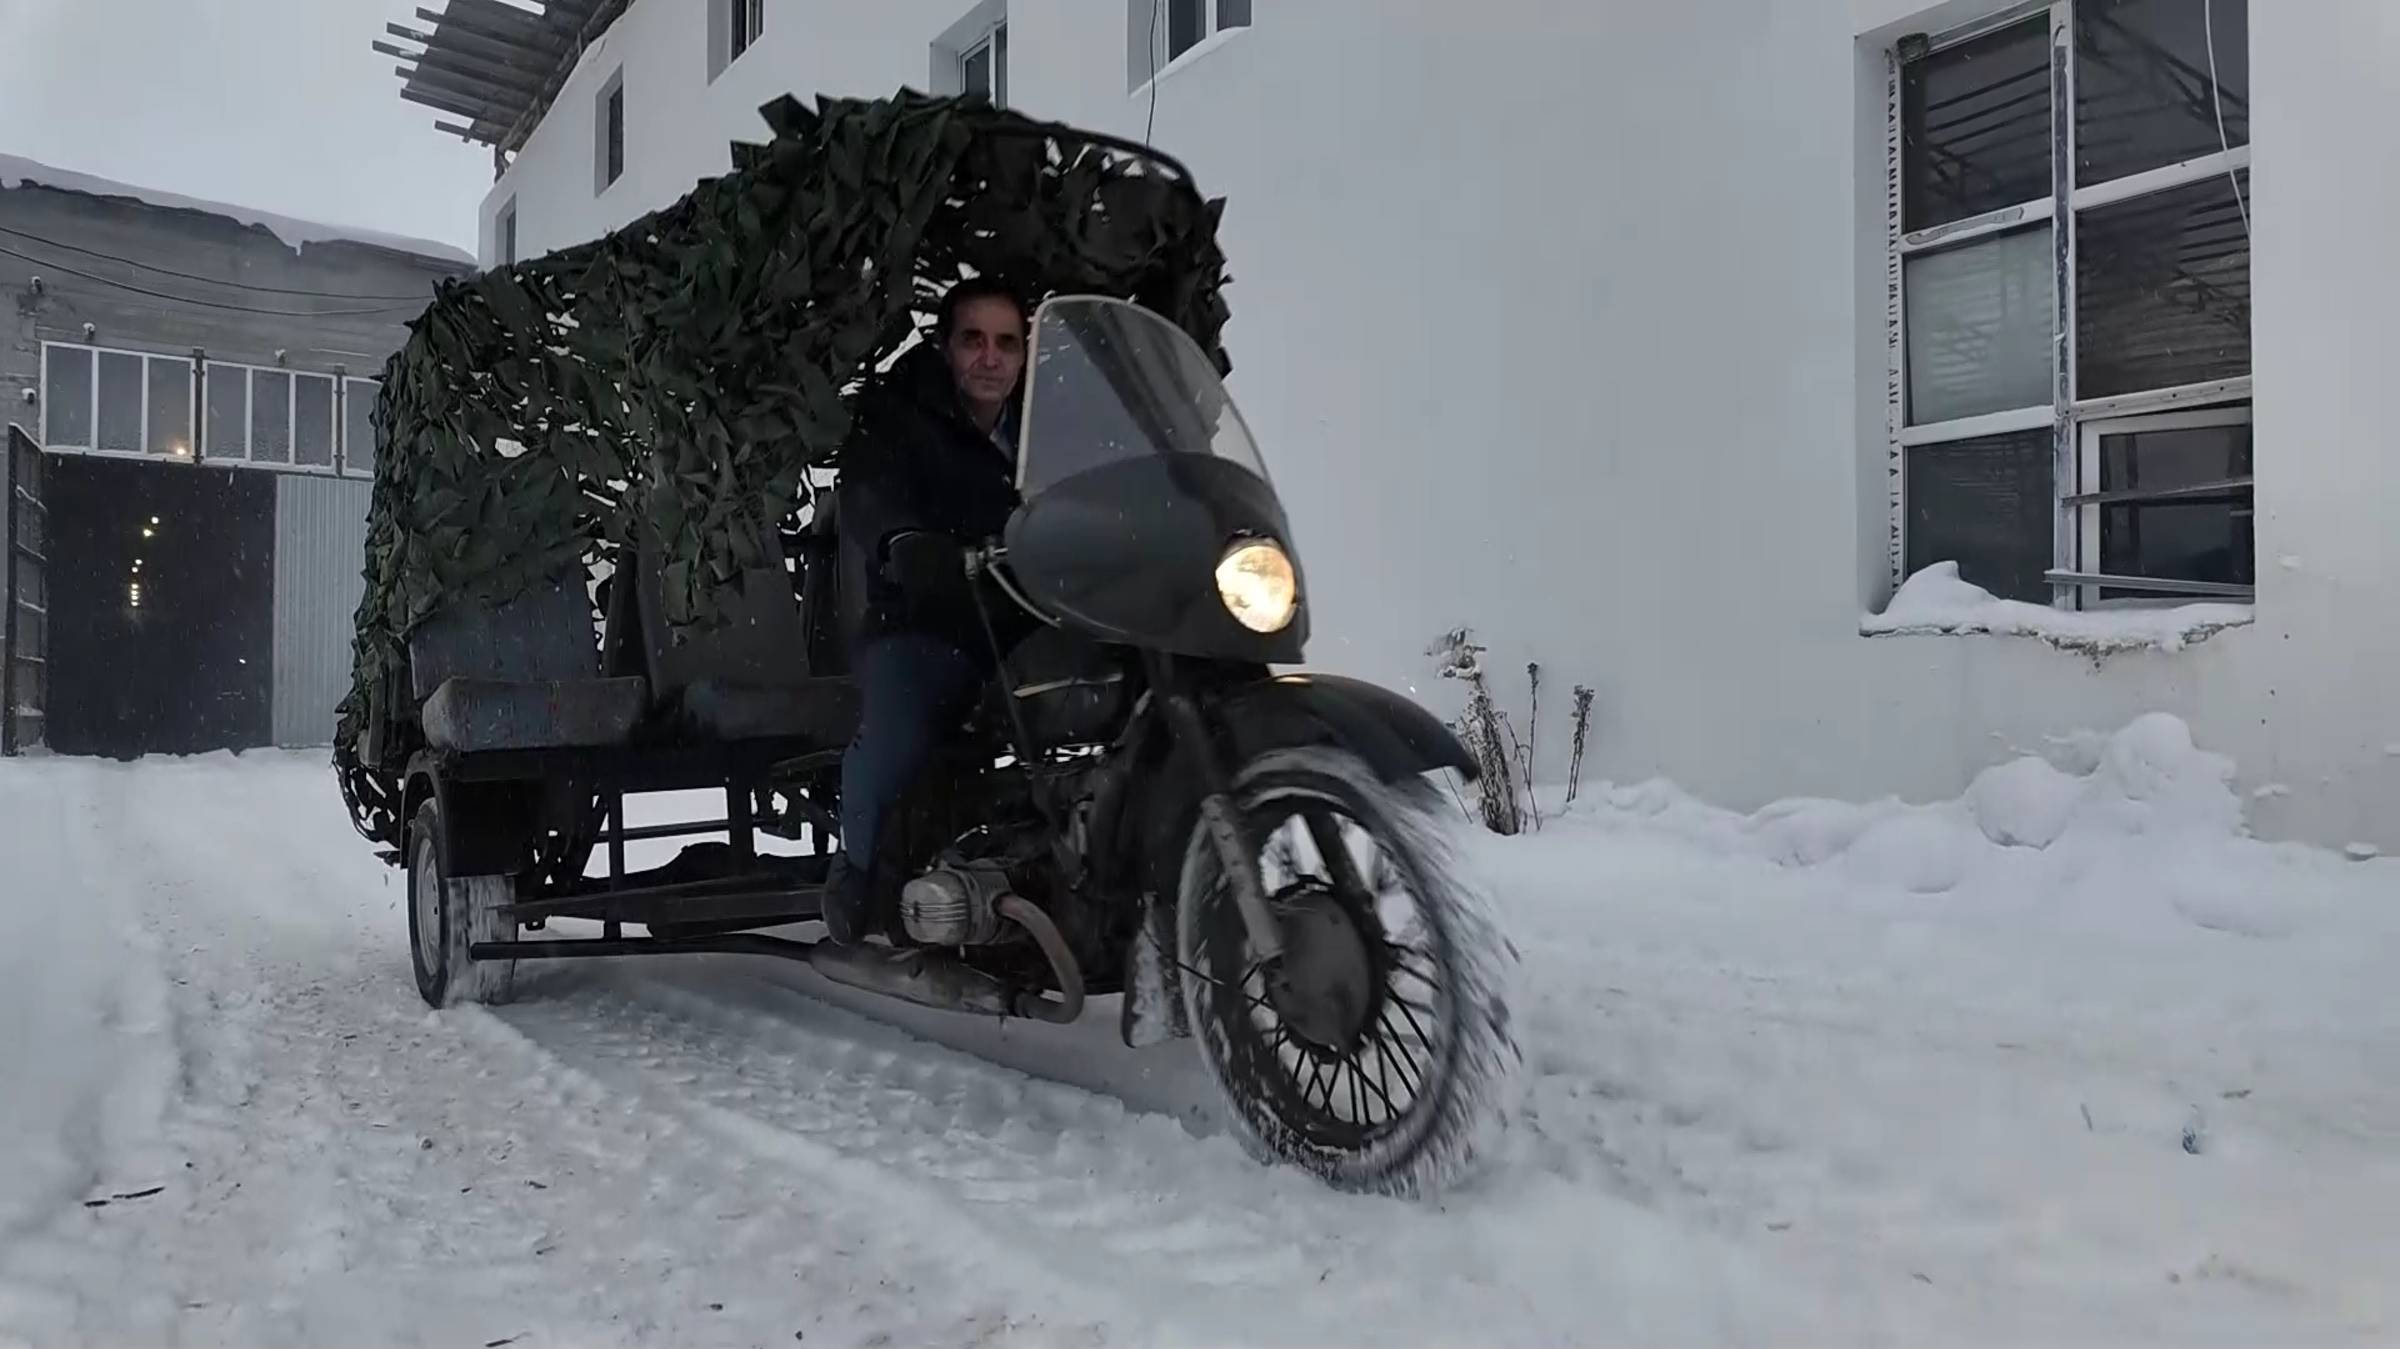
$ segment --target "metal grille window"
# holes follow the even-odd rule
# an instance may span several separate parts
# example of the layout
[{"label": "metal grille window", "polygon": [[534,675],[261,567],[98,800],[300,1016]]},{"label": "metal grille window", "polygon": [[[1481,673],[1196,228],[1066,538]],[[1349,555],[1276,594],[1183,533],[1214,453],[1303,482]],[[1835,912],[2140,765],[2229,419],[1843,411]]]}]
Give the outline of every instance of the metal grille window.
[{"label": "metal grille window", "polygon": [[2252,595],[2247,0],[2052,0],[2014,8],[1964,31],[1904,41],[1894,53],[1889,92],[1893,397],[1895,563],[1904,574],[1941,560],[1957,561],[1965,578],[2005,597],[2069,606]]},{"label": "metal grille window", "polygon": [[42,432],[45,448],[61,452],[188,457],[191,452],[192,401],[191,358],[60,343],[43,343]]}]

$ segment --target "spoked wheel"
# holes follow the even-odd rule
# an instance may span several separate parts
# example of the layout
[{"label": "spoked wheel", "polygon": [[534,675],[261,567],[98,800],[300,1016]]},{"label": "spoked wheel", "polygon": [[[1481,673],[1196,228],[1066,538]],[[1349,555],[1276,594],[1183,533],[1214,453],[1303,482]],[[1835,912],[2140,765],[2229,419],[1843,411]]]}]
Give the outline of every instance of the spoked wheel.
[{"label": "spoked wheel", "polygon": [[1508,948],[1450,865],[1440,828],[1419,794],[1382,785],[1354,757],[1315,749],[1264,755],[1235,784],[1247,845],[1257,848],[1261,885],[1280,922],[1285,951],[1273,961],[1259,959],[1206,832],[1197,830],[1186,857],[1177,938],[1193,1030],[1214,1075],[1237,1108],[1255,1154],[1304,1166],[1340,1188],[1413,1196],[1453,1179],[1472,1157],[1479,1132],[1495,1113],[1498,1081],[1514,1058],[1499,979]]},{"label": "spoked wheel", "polygon": [[467,951],[471,942],[516,941],[517,924],[501,916],[500,909],[514,901],[514,880],[505,874],[451,878],[443,872],[443,818],[436,802],[429,800],[419,807],[408,834],[409,919],[412,963],[420,995],[436,1009],[465,1002],[502,1003],[513,995],[515,961],[472,961]]}]

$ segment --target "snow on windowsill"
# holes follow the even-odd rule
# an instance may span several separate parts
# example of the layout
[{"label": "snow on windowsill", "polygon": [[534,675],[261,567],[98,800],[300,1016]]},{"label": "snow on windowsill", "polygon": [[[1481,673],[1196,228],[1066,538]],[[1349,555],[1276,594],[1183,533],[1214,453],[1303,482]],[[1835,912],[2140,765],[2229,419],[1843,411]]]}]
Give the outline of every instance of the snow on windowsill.
[{"label": "snow on windowsill", "polygon": [[2065,650],[2097,657],[2133,650],[2177,651],[2226,629],[2253,623],[2255,611],[2247,604],[2197,603],[2165,608],[2140,608],[2087,612],[2064,610],[1999,598],[1961,578],[1955,561],[1932,564],[1908,578],[1882,613],[1862,616],[1860,634],[1871,637],[1913,635],[1984,635],[2033,637]]},{"label": "snow on windowsill", "polygon": [[1202,39],[1170,61],[1132,91],[1129,97],[1136,99],[1147,99],[1154,86],[1163,84],[1178,73],[1196,64],[1221,47],[1240,40],[1251,31],[1251,24],[1228,28],[1222,28]]}]

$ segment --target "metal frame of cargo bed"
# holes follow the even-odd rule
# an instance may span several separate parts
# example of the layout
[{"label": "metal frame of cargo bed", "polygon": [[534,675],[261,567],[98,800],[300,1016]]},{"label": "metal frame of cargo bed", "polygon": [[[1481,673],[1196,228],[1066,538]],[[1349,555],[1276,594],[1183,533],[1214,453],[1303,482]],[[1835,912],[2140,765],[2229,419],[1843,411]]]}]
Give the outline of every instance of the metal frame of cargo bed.
[{"label": "metal frame of cargo bed", "polygon": [[[464,753],[435,751],[420,755],[409,771],[447,800],[455,788],[570,785],[578,798],[588,793],[598,803],[600,825],[583,857],[606,849],[606,875],[534,879],[503,913],[535,931],[555,917],[603,922],[601,937],[473,943],[467,953],[474,960],[553,959],[698,952],[763,954],[805,960],[813,943],[763,936],[753,931],[819,918],[835,820],[810,791],[837,769],[842,750],[811,741],[769,740],[720,743],[524,749]],[[622,812],[629,795],[721,788],[726,802],[724,817],[629,827]],[[757,816],[754,795],[770,782],[794,783],[798,815],[815,847],[800,857],[761,854],[756,843],[763,824],[776,837],[790,837]],[[728,869],[714,874],[687,850],[666,865],[628,872],[626,843],[725,833]],[[628,939],[621,930],[627,922],[653,928],[652,936]],[[661,926],[699,929],[661,935]]]}]

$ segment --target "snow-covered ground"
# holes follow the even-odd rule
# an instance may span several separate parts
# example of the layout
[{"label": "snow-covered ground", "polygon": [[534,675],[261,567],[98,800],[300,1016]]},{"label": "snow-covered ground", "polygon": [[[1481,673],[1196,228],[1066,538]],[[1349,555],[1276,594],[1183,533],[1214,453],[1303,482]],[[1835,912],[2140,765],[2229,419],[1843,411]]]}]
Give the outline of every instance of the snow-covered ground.
[{"label": "snow-covered ground", "polygon": [[1526,961],[1516,1007],[1527,1063],[1513,1125],[1477,1182],[1435,1204],[1349,1198],[1251,1163],[1219,1128],[1189,1044],[1124,1051],[1105,1003],[1083,1027],[994,1026],[926,1013],[855,1014],[795,967],[730,957],[528,968],[516,1006],[428,1014],[409,982],[401,885],[349,830],[322,760],[274,754],[121,765],[64,760],[0,762],[0,1293],[0,1344],[411,1345],[2393,1344],[2400,1325],[2400,865],[2248,841],[2219,762],[2162,717],[1987,774],[1963,802],[1921,807],[1799,802],[1736,818],[1656,785],[1602,791],[1537,836],[1475,845]]}]

